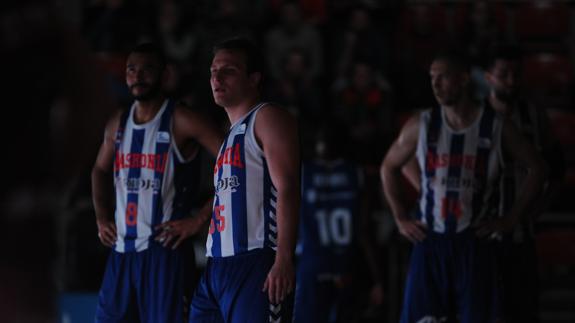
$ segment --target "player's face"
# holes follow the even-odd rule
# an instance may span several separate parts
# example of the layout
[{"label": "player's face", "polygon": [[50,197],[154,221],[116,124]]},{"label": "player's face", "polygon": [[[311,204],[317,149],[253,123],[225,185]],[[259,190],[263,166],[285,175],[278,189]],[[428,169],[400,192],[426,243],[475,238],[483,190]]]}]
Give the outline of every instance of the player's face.
[{"label": "player's face", "polygon": [[486,72],[485,78],[492,88],[496,96],[497,97],[502,100],[508,100],[514,98],[517,94],[519,86],[518,87],[519,64],[518,62],[501,59],[497,59],[491,69]]},{"label": "player's face", "polygon": [[213,96],[217,105],[224,107],[234,106],[238,104],[244,99],[248,89],[249,81],[244,55],[243,53],[237,51],[223,50],[218,50],[214,56],[210,70],[210,82]]},{"label": "player's face", "polygon": [[454,68],[447,62],[440,60],[436,60],[431,64],[430,71],[430,76],[432,88],[436,99],[441,106],[452,106],[459,102],[465,93],[465,89],[467,85],[468,79],[466,78],[464,73],[459,70]]},{"label": "player's face", "polygon": [[134,98],[139,101],[145,101],[155,97],[161,92],[161,83],[162,67],[158,60],[154,55],[142,53],[133,53],[129,55],[126,66],[126,82],[129,89]]}]

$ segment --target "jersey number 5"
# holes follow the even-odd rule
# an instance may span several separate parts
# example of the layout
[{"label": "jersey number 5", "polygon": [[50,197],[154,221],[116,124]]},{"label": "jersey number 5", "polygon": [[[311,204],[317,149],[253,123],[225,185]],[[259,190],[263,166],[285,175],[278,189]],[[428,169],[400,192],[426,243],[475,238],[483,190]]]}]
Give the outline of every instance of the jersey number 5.
[{"label": "jersey number 5", "polygon": [[212,217],[209,229],[209,234],[213,234],[215,232],[216,228],[218,232],[222,232],[225,228],[225,216],[220,213],[225,209],[225,205],[216,205],[214,208],[215,217],[218,222],[217,225]]}]

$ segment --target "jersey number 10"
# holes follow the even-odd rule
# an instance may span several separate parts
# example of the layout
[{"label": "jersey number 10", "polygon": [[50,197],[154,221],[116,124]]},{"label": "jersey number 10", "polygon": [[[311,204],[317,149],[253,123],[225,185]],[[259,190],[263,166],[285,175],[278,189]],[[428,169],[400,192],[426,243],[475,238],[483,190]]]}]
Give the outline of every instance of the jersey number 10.
[{"label": "jersey number 10", "polygon": [[326,209],[318,210],[315,215],[318,225],[321,244],[325,246],[334,245],[346,245],[351,242],[352,234],[351,212],[347,209],[342,208],[338,208],[333,210],[324,210]]}]

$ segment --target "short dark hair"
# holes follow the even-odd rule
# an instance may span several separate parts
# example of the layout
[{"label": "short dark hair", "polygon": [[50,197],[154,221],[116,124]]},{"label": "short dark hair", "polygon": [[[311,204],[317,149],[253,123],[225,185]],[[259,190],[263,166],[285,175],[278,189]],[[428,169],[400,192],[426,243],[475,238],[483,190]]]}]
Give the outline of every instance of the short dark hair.
[{"label": "short dark hair", "polygon": [[519,47],[511,45],[503,45],[494,48],[489,54],[484,64],[484,69],[487,71],[494,67],[497,60],[516,61],[520,61],[522,57],[521,51]]},{"label": "short dark hair", "polygon": [[450,49],[451,50],[442,51],[435,54],[432,61],[441,61],[446,62],[453,67],[462,72],[467,73],[471,73],[471,63],[468,56],[460,50]]},{"label": "short dark hair", "polygon": [[162,48],[155,44],[150,42],[144,42],[146,43],[141,43],[135,46],[130,52],[131,53],[138,53],[143,54],[154,55],[157,59],[160,64],[161,68],[165,68],[167,64],[167,59],[165,54]]},{"label": "short dark hair", "polygon": [[262,52],[256,44],[249,39],[245,37],[236,37],[232,38],[226,39],[216,44],[213,48],[213,54],[215,55],[217,51],[221,50],[238,51],[244,53],[247,72],[249,74],[257,72],[261,73],[263,78],[264,70],[264,61]]}]

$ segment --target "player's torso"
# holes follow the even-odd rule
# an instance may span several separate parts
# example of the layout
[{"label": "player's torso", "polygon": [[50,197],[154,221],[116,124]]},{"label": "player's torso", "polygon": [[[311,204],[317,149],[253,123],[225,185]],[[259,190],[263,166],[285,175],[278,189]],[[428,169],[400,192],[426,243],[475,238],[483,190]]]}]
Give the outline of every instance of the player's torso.
[{"label": "player's torso", "polygon": [[[509,213],[515,202],[518,193],[524,184],[527,174],[527,169],[521,166],[504,153],[503,156],[504,164],[500,186],[500,215],[505,215]],[[540,153],[542,152],[541,139],[540,122],[538,113],[535,107],[522,100],[517,103],[512,114],[507,118],[512,122],[527,141]],[[523,217],[521,224],[517,226],[513,234],[515,241],[521,241],[526,235],[533,238],[534,232],[533,224],[530,220],[530,217]]]},{"label": "player's torso", "polygon": [[461,232],[473,222],[485,217],[496,211],[496,207],[491,209],[490,205],[496,204],[494,191],[499,175],[499,171],[501,163],[500,144],[502,121],[489,109],[482,108],[479,117],[466,129],[455,131],[447,125],[443,111],[439,109],[429,110],[422,113],[417,151],[417,158],[422,173],[419,211],[423,221],[437,233]]},{"label": "player's torso", "polygon": [[350,260],[355,252],[359,216],[361,177],[359,170],[352,164],[341,160],[333,162],[311,162],[305,163],[302,172],[302,193],[300,219],[300,232],[298,245],[299,255],[299,261],[304,264],[311,263],[319,272],[327,272],[340,273],[346,271]]},{"label": "player's torso", "polygon": [[215,192],[214,203],[207,244],[207,256],[216,257],[224,257],[237,255],[252,250],[267,247],[275,249],[277,236],[276,208],[277,202],[277,192],[272,183],[262,149],[256,141],[254,130],[254,124],[258,111],[265,104],[259,104],[232,126],[227,137],[221,147],[214,168],[214,182]]},{"label": "player's torso", "polygon": [[154,235],[154,227],[163,222],[182,217],[189,209],[187,200],[194,189],[191,184],[197,182],[195,172],[198,168],[193,161],[185,161],[179,152],[174,142],[171,130],[173,111],[173,101],[166,100],[160,110],[152,120],[143,124],[136,124],[133,119],[134,105],[121,119],[119,128],[116,134],[116,144],[114,162],[114,181],[116,196],[116,205],[115,216],[118,237],[115,248],[118,252],[140,251],[147,248],[150,240]]}]

